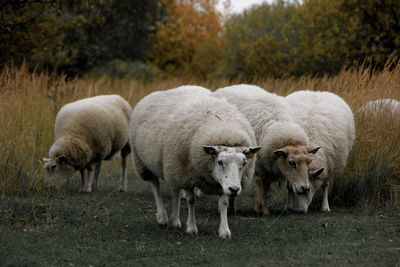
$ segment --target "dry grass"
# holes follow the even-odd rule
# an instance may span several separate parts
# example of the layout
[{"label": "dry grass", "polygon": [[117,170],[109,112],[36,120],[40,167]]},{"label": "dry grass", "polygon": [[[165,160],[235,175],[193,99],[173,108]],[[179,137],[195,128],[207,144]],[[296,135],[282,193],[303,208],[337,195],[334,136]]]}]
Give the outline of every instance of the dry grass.
[{"label": "dry grass", "polygon": [[[7,67],[0,74],[0,145],[2,153],[0,155],[0,193],[10,195],[28,195],[42,190],[41,179],[43,172],[41,158],[46,156],[52,141],[52,130],[56,113],[63,104],[85,97],[101,94],[120,94],[132,104],[150,92],[174,87],[183,84],[195,83],[214,89],[235,82],[223,80],[205,82],[185,79],[162,81],[144,85],[133,81],[118,81],[106,79],[93,80],[81,79],[66,81],[65,77],[55,77],[45,74],[31,74],[24,68]],[[365,67],[354,70],[344,70],[338,75],[331,77],[327,76],[319,78],[307,77],[279,79],[266,79],[253,82],[271,91],[284,95],[298,89],[325,90],[335,92],[346,100],[356,114],[357,132],[357,141],[349,160],[347,169],[343,177],[336,177],[334,188],[335,202],[341,205],[350,206],[367,204],[372,205],[386,204],[390,207],[400,207],[400,118],[385,119],[385,114],[377,114],[372,118],[364,118],[356,112],[363,104],[372,99],[387,98],[400,99],[400,65],[393,65],[380,72],[374,72]]]}]

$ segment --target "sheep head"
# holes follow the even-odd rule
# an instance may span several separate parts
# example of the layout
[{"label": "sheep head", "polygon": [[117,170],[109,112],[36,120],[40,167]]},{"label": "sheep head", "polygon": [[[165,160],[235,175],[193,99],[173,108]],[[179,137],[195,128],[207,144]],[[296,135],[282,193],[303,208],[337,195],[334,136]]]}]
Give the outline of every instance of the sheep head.
[{"label": "sheep head", "polygon": [[292,200],[292,206],[288,208],[295,212],[303,213],[306,214],[310,205],[315,194],[327,180],[326,175],[322,175],[324,168],[319,168],[321,169],[311,170],[308,172],[310,183],[310,190],[305,194],[297,194],[290,188],[288,188],[288,194],[291,194]]},{"label": "sheep head", "polygon": [[213,178],[222,188],[223,194],[234,197],[240,194],[242,189],[241,182],[243,173],[249,165],[249,161],[252,160],[257,152],[262,147],[238,147],[216,146],[203,146],[204,152],[212,156],[212,162],[208,164],[210,172]]},{"label": "sheep head", "polygon": [[65,182],[66,182],[68,178],[72,177],[75,171],[73,167],[68,164],[67,157],[64,155],[60,155],[54,158],[43,158],[44,164],[44,185],[47,187],[55,187],[59,190]]},{"label": "sheep head", "polygon": [[308,177],[308,168],[312,161],[312,158],[310,154],[315,154],[320,147],[318,146],[293,146],[289,145],[291,146],[286,146],[273,152],[276,157],[277,165],[279,170],[288,182],[289,187],[292,188],[294,193],[301,194],[306,194],[310,189],[310,183]]}]

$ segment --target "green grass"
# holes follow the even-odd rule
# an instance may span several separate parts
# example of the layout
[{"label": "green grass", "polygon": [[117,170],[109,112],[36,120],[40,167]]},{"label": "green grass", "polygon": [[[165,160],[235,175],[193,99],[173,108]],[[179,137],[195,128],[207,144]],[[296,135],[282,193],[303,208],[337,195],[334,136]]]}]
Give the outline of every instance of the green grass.
[{"label": "green grass", "polygon": [[[243,195],[238,202],[238,214],[229,217],[229,223],[233,235],[231,240],[219,240],[218,235],[219,217],[217,209],[217,198],[207,196],[200,198],[196,204],[196,215],[198,222],[199,236],[187,236],[183,229],[179,230],[158,227],[155,217],[155,206],[150,190],[144,181],[131,181],[129,193],[123,194],[102,186],[98,192],[91,195],[77,194],[77,185],[71,184],[70,188],[60,193],[31,198],[3,197],[0,202],[0,266],[139,266],[143,265],[162,266],[211,265],[232,266],[271,266],[280,265],[287,266],[302,265],[323,266],[327,265],[394,266],[400,262],[400,216],[396,215],[374,213],[370,214],[356,212],[335,207],[331,213],[310,212],[307,216],[277,211],[267,218],[257,218],[253,211],[253,196]],[[186,203],[182,202],[181,222],[186,222]]]}]

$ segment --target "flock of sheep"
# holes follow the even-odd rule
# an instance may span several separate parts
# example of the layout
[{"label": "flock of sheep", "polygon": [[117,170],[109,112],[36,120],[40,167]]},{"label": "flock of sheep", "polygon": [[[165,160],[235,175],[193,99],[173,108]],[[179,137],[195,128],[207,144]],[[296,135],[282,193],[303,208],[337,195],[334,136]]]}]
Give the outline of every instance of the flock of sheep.
[{"label": "flock of sheep", "polygon": [[[45,163],[44,184],[59,188],[78,170],[81,174],[81,192],[92,192],[96,188],[102,160],[107,160],[120,150],[122,162],[122,173],[118,190],[127,191],[126,159],[131,152],[136,175],[149,182],[157,208],[156,218],[159,224],[180,228],[180,203],[182,196],[188,201],[187,234],[197,234],[194,204],[197,197],[203,193],[219,195],[218,204],[220,215],[219,238],[231,238],[227,217],[228,209],[234,208],[234,199],[247,187],[255,185],[255,210],[260,215],[268,214],[268,200],[271,194],[271,183],[279,181],[288,187],[286,209],[306,213],[316,191],[323,188],[322,211],[330,211],[328,199],[330,177],[343,171],[355,138],[354,114],[344,100],[330,92],[297,91],[285,97],[270,93],[257,86],[241,84],[218,89],[214,92],[200,86],[183,86],[173,89],[151,93],[138,102],[134,108],[119,95],[105,95],[87,98],[65,105],[57,114],[54,130],[55,140],[49,151],[49,158],[44,159]],[[160,178],[171,186],[171,213],[168,217],[160,190]],[[371,110],[378,102],[370,102],[365,108]],[[392,106],[399,108],[400,104],[397,100]]]}]

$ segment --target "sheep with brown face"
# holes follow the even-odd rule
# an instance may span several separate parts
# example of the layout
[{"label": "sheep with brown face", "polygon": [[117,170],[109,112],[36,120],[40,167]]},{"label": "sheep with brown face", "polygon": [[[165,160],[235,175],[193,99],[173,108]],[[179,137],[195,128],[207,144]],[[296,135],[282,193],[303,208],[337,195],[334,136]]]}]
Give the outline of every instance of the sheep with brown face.
[{"label": "sheep with brown face", "polygon": [[[219,238],[230,238],[231,234],[227,219],[228,198],[240,195],[242,191],[251,181],[254,173],[255,155],[258,150],[253,130],[248,122],[240,112],[235,107],[224,100],[211,97],[211,92],[205,88],[194,86],[185,86],[177,88],[153,93],[143,98],[134,108],[130,125],[130,142],[132,146],[133,162],[137,175],[150,183],[157,209],[156,217],[159,224],[164,225],[170,224],[176,228],[181,228],[180,215],[180,191],[185,190],[185,195],[188,205],[187,234],[198,234],[194,210],[195,199],[194,194],[195,190],[201,190],[202,193],[219,195],[218,206],[221,217],[219,231]],[[160,190],[160,179],[164,180],[172,187],[172,200],[170,221],[168,217]]]},{"label": "sheep with brown face", "polygon": [[49,158],[45,158],[44,173],[44,182],[45,186],[54,186],[59,189],[76,171],[80,171],[81,175],[81,192],[92,192],[97,183],[97,179],[100,171],[102,160],[108,160],[116,153],[120,151],[122,160],[122,173],[119,186],[119,190],[126,191],[127,186],[126,169],[126,159],[130,152],[130,148],[128,140],[129,124],[132,109],[129,103],[121,97],[117,95],[102,95],[83,99],[67,104],[61,108],[56,117],[54,129],[54,142],[49,151]]},{"label": "sheep with brown face", "polygon": [[355,125],[352,111],[345,101],[338,96],[330,92],[308,91],[304,90],[289,94],[286,98],[295,119],[309,137],[311,143],[319,143],[322,147],[314,157],[312,163],[308,166],[310,173],[310,190],[305,194],[298,194],[294,188],[288,188],[289,195],[288,208],[298,212],[306,213],[315,193],[322,188],[323,192],[322,206],[321,211],[330,211],[328,199],[329,185],[333,177],[341,174],[345,167],[348,156],[353,146],[355,139]]},{"label": "sheep with brown face", "polygon": [[288,183],[290,187],[299,194],[306,194],[310,189],[310,185],[308,177],[308,167],[311,162],[311,154],[315,154],[320,147],[316,144],[311,144],[307,135],[300,125],[294,120],[289,107],[283,97],[270,93],[259,87],[252,85],[240,84],[219,89],[212,94],[216,97],[224,98],[236,106],[248,120],[252,126],[255,133],[257,142],[262,148],[258,153],[255,172],[256,192],[256,211],[259,215],[268,214],[267,201],[268,194],[270,190],[271,183],[280,180]]}]

